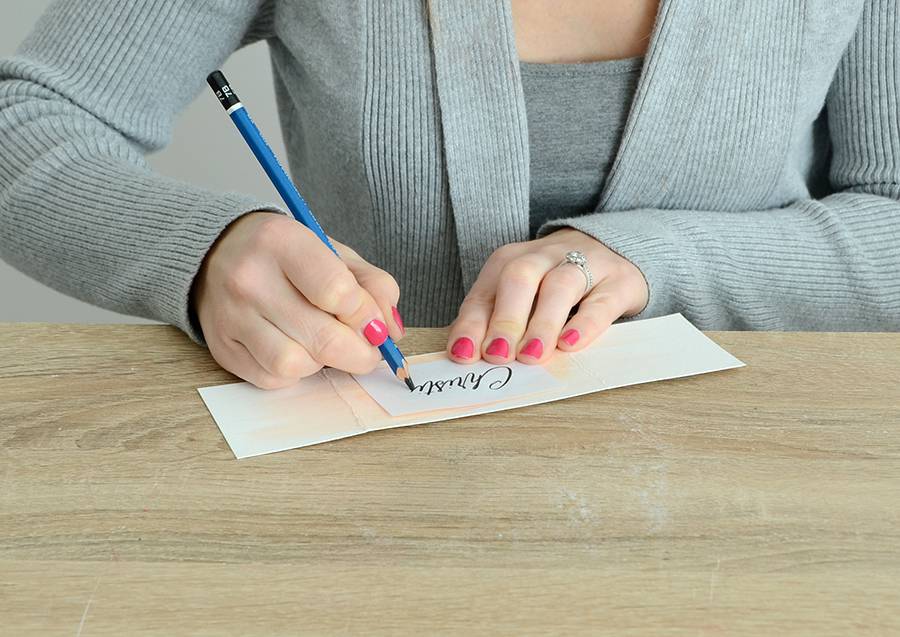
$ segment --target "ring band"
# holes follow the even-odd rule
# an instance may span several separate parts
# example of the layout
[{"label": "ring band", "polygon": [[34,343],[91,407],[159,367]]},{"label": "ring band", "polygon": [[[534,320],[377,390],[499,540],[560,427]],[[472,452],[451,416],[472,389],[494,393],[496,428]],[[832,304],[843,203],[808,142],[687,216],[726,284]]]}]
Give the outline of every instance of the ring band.
[{"label": "ring band", "polygon": [[564,260],[559,265],[571,264],[577,266],[581,270],[585,277],[585,288],[583,296],[586,295],[591,288],[593,283],[593,276],[587,264],[587,258],[582,252],[573,250],[566,253]]}]

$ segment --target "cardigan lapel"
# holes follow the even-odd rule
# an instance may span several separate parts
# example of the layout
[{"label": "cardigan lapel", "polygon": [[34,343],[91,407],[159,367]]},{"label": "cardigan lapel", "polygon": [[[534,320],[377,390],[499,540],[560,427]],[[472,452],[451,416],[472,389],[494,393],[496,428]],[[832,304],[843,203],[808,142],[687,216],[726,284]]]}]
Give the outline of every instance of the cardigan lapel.
[{"label": "cardigan lapel", "polygon": [[529,163],[526,114],[508,0],[428,0],[428,8],[446,167],[465,289],[470,289],[485,261],[497,247],[528,239]]},{"label": "cardigan lapel", "polygon": [[[673,112],[680,108],[689,106],[691,100],[673,99],[672,93],[680,90],[678,79],[695,67],[690,62],[690,38],[677,37],[688,29],[687,15],[703,15],[705,0],[660,0],[659,10],[629,114],[613,163],[607,176],[597,210],[619,210],[637,197],[655,201],[664,194],[666,178],[634,180],[634,175],[646,175],[645,170],[635,170],[650,159],[645,149],[653,147],[652,142],[666,125],[665,119],[670,117],[679,118],[688,114]],[[667,158],[661,158],[664,169],[668,164]]]},{"label": "cardigan lapel", "polygon": [[[661,0],[659,15],[622,140],[599,201],[597,211],[617,211],[644,208],[729,210],[765,208],[789,150],[808,0]],[[774,129],[787,131],[775,145],[766,132]],[[736,125],[725,128],[721,124],[725,117],[737,118]],[[747,161],[756,161],[755,169],[748,169]]]}]

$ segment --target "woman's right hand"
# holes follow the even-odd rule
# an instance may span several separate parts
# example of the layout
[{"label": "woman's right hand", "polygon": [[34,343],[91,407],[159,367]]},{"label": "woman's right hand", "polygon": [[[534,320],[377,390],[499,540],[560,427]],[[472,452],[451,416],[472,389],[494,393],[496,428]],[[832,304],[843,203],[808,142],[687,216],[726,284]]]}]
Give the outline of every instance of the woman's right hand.
[{"label": "woman's right hand", "polygon": [[405,333],[397,308],[400,290],[392,275],[364,261],[353,249],[332,240],[342,258],[338,258],[311,230],[286,215],[258,211],[243,216],[228,226],[207,254],[194,283],[191,300],[211,353],[223,368],[261,388],[272,389],[288,386],[326,366],[358,374],[369,373],[382,359],[377,347],[389,336],[398,341]]}]

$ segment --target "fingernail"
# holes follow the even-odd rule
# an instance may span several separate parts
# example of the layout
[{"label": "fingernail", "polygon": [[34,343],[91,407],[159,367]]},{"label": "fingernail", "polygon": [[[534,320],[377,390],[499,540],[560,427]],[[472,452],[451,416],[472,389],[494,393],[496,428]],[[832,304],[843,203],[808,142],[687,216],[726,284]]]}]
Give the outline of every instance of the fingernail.
[{"label": "fingernail", "polygon": [[490,344],[486,351],[486,354],[503,358],[507,357],[509,353],[509,346],[507,340],[503,338],[495,338]]},{"label": "fingernail", "polygon": [[578,330],[570,329],[565,332],[561,337],[561,340],[571,346],[576,344],[580,337]]},{"label": "fingernail", "polygon": [[396,306],[392,306],[392,312],[395,322],[400,328],[401,332],[405,333],[405,328],[400,314]]},{"label": "fingernail", "polygon": [[455,356],[466,359],[472,358],[474,351],[474,343],[469,337],[461,337],[455,341],[451,349],[451,353]]},{"label": "fingernail", "polygon": [[367,324],[364,329],[363,332],[366,338],[372,345],[377,347],[384,343],[388,336],[388,332],[385,324],[376,318]]},{"label": "fingernail", "polygon": [[537,338],[532,338],[520,352],[524,355],[539,359],[543,352],[543,345],[541,340]]}]

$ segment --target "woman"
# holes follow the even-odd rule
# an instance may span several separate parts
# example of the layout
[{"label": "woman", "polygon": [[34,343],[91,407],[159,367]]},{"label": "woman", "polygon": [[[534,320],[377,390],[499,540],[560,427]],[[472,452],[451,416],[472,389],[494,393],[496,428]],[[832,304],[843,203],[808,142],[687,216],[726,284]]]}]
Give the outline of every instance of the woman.
[{"label": "woman", "polygon": [[[404,332],[397,306],[402,288],[404,312],[412,325],[451,325],[447,349],[454,361],[543,363],[557,350],[577,351],[591,344],[615,319],[681,312],[703,329],[900,329],[900,10],[895,0],[630,0],[542,3],[531,0],[406,0],[346,2],[303,0],[62,0],[51,9],[13,58],[0,64],[0,248],[5,259],[52,286],[100,305],[171,322],[208,347],[222,366],[261,387],[282,387],[327,365],[362,374],[378,363],[377,343]],[[150,172],[142,155],[163,145],[175,116],[203,87],[204,78],[242,44],[264,38],[270,44],[284,134],[294,175],[325,228],[339,239],[343,263],[275,206],[246,196],[208,192]],[[579,252],[585,263],[564,263],[569,252]]]}]

